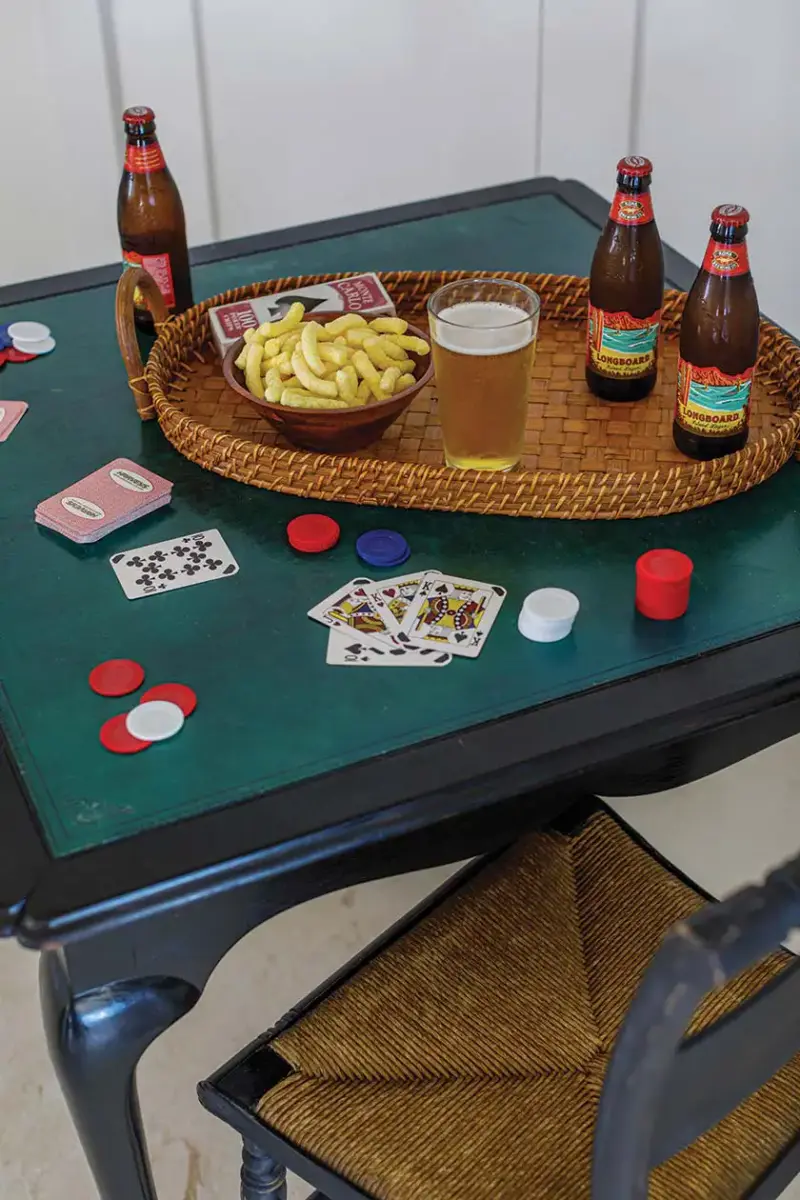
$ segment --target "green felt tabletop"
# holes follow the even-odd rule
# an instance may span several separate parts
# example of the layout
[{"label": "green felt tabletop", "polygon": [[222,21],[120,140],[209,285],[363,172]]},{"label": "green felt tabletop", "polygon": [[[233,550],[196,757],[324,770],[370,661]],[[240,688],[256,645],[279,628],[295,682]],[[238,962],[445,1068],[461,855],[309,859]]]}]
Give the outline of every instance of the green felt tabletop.
[{"label": "green felt tabletop", "polygon": [[[646,522],[543,521],[322,505],[239,485],[204,472],[175,453],[154,422],[142,425],[136,417],[114,335],[113,287],[100,288],[0,309],[0,320],[35,318],[50,325],[59,344],[54,354],[26,366],[7,366],[0,374],[0,399],[26,399],[31,409],[0,451],[0,715],[4,731],[54,855],[68,854],[528,707],[800,620],[798,469],[793,463],[756,491],[698,512]],[[353,551],[357,534],[377,526],[397,528],[413,546],[408,569],[435,568],[505,585],[509,596],[480,658],[436,670],[334,668],[325,665],[327,630],[305,617],[307,609],[350,578],[366,572]],[[199,267],[193,274],[197,298],[254,280],[305,272],[440,268],[501,269],[586,273],[598,229],[552,195],[545,195]],[[36,503],[121,454],[175,481],[172,506],[110,535],[93,547],[79,547],[33,524]],[[148,684],[179,680],[199,694],[199,707],[178,737],[133,757],[112,756],[97,741],[102,721],[131,705],[93,695],[86,683],[90,668],[108,657],[131,657],[144,664]],[[107,561],[117,551],[209,528],[219,528],[241,566],[236,577],[132,602],[126,599]],[[647,623],[632,611],[634,560],[643,550],[662,544],[690,553],[697,569],[689,614],[676,624]],[[548,585],[567,587],[580,597],[581,610],[572,638],[549,647],[528,643],[515,630],[518,610],[527,592]],[[341,542],[327,555],[300,558],[286,545],[285,523],[305,511],[328,511],[342,524]]]}]

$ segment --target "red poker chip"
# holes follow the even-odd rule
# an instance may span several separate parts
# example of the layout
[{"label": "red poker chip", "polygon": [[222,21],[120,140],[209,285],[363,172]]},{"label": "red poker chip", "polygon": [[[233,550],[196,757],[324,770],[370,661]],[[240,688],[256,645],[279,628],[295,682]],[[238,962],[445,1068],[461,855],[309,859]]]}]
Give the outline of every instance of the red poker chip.
[{"label": "red poker chip", "polygon": [[97,664],[90,673],[88,682],[91,689],[98,694],[107,697],[119,697],[135,691],[144,681],[145,673],[141,665],[132,660],[122,659],[113,659]]},{"label": "red poker chip", "polygon": [[0,368],[6,363],[8,356],[8,350],[4,350],[0,349]]},{"label": "red poker chip", "polygon": [[148,748],[153,743],[133,737],[128,731],[126,725],[127,713],[122,713],[106,721],[101,728],[99,735],[100,741],[104,748],[114,753],[121,754],[133,754]]},{"label": "red poker chip", "polygon": [[328,516],[320,514],[306,514],[292,519],[287,526],[287,534],[290,545],[295,549],[304,553],[317,553],[330,549],[338,542],[340,535],[340,528],[337,522]]},{"label": "red poker chip", "polygon": [[18,350],[13,346],[6,349],[3,353],[7,361],[14,363],[25,363],[33,360],[38,356],[34,354],[29,354]]},{"label": "red poker chip", "polygon": [[197,706],[197,697],[195,692],[186,685],[175,683],[168,683],[155,686],[144,692],[140,698],[140,703],[159,700],[170,702],[178,706],[186,717],[192,714]]}]

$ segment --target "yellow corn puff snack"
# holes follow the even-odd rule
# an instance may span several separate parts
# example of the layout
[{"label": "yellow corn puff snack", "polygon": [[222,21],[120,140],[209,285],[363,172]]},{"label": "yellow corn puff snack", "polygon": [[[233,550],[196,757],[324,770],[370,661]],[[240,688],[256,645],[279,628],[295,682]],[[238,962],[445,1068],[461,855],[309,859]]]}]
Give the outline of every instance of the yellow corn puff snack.
[{"label": "yellow corn puff snack", "polygon": [[414,336],[398,335],[395,339],[398,345],[405,350],[414,352],[421,355],[427,355],[430,351],[430,346],[424,339]]},{"label": "yellow corn puff snack", "polygon": [[310,369],[318,376],[322,376],[325,370],[325,366],[320,356],[317,344],[317,336],[320,328],[319,324],[313,321],[309,321],[304,324],[301,332],[300,347],[304,358]]},{"label": "yellow corn puff snack", "polygon": [[407,358],[406,352],[398,346],[394,337],[390,335],[383,335],[379,337],[379,343],[385,354],[394,360],[398,361]]},{"label": "yellow corn puff snack", "polygon": [[251,342],[248,346],[245,368],[245,380],[250,393],[260,400],[264,400],[264,389],[261,377],[260,366],[263,355],[262,345],[257,342]]},{"label": "yellow corn puff snack", "polygon": [[397,381],[395,391],[401,391],[409,387],[413,386],[416,382],[415,376],[409,372],[401,375]]},{"label": "yellow corn puff snack", "polygon": [[408,322],[398,317],[389,317],[384,316],[373,319],[370,323],[371,328],[380,333],[404,335],[408,327]]},{"label": "yellow corn puff snack", "polygon": [[305,312],[303,304],[298,301],[292,304],[285,316],[277,322],[266,322],[261,325],[257,332],[264,340],[277,337],[294,329],[302,322]]},{"label": "yellow corn puff snack", "polygon": [[323,397],[304,390],[286,388],[283,393],[281,401],[284,406],[299,408],[322,409],[342,409],[348,406],[345,400]]},{"label": "yellow corn puff snack", "polygon": [[351,347],[358,348],[362,346],[365,339],[377,336],[367,325],[362,327],[352,328],[347,330],[345,336],[348,343]]},{"label": "yellow corn puff snack", "polygon": [[387,397],[392,395],[397,389],[397,383],[402,373],[398,367],[390,367],[385,370],[381,377],[381,388]]},{"label": "yellow corn puff snack", "polygon": [[356,313],[349,313],[341,316],[326,324],[324,329],[334,337],[344,333],[349,330],[361,326],[366,326],[367,323],[364,317]]},{"label": "yellow corn puff snack", "polygon": [[300,381],[302,387],[318,396],[334,399],[338,396],[338,390],[335,382],[318,378],[311,370],[301,352],[300,347],[296,347],[292,355],[291,364],[294,373]]},{"label": "yellow corn puff snack", "polygon": [[377,401],[386,398],[381,389],[380,375],[376,370],[372,361],[364,350],[357,350],[353,356],[353,365],[358,373],[368,384],[371,393]]},{"label": "yellow corn puff snack", "polygon": [[365,339],[363,345],[363,349],[367,354],[376,367],[385,370],[391,367],[399,366],[394,359],[387,355],[380,343],[379,337],[373,336]]},{"label": "yellow corn puff snack", "polygon": [[346,347],[331,343],[329,344],[324,344],[318,347],[320,357],[324,363],[335,364],[338,368],[343,366],[349,361],[350,355],[350,349]]},{"label": "yellow corn puff snack", "polygon": [[355,368],[349,364],[337,370],[335,378],[340,397],[349,401],[352,401],[356,399],[359,382]]}]

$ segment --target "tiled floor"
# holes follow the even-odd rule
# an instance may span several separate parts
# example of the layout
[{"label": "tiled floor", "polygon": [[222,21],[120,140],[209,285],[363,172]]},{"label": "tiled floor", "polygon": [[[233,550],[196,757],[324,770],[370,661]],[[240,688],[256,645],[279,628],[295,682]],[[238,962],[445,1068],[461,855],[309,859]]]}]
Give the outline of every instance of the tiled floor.
[{"label": "tiled floor", "polygon": [[[426,894],[449,873],[444,869],[377,882],[315,901],[279,917],[244,940],[219,967],[197,1009],[159,1040],[145,1057],[140,1072],[140,1089],[160,1200],[233,1200],[238,1194],[239,1149],[235,1135],[203,1111],[194,1098],[195,1083],[262,1030],[343,961]],[[768,866],[800,850],[800,739],[794,739],[706,782],[660,796],[617,803],[618,810],[688,874],[716,895],[757,876]],[[45,1053],[36,1002],[36,957],[10,944],[0,944],[0,1196],[5,1200],[95,1200],[96,1194]],[[786,1192],[784,1200],[800,1200],[800,1182]],[[298,1185],[294,1195],[303,1196],[308,1190]]]}]

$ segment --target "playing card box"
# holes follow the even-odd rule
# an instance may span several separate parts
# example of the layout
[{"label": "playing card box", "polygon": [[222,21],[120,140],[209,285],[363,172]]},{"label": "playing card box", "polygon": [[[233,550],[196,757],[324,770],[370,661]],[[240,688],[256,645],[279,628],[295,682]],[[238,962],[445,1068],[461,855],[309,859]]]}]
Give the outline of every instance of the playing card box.
[{"label": "playing card box", "polygon": [[327,313],[339,314],[353,312],[371,316],[396,314],[394,304],[375,273],[366,273],[328,282],[218,306],[209,310],[212,335],[221,359],[230,347],[239,340],[247,329],[257,327],[267,321],[279,321],[294,302],[303,303],[307,313]]}]

